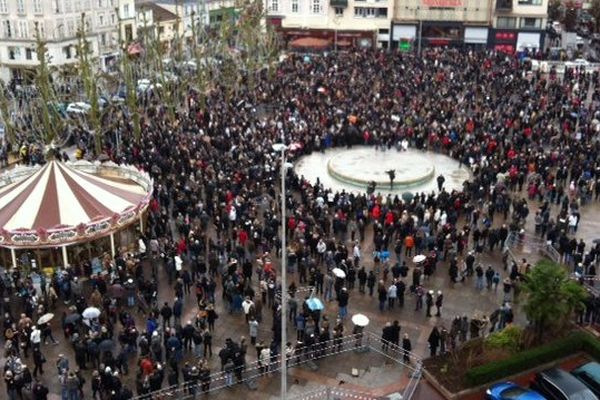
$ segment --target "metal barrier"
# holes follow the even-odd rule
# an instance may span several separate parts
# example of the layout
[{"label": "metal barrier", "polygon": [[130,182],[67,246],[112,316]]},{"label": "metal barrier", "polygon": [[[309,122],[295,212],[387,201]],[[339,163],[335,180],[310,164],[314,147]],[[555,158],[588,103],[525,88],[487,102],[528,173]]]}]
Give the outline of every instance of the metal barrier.
[{"label": "metal barrier", "polygon": [[308,392],[298,396],[288,397],[289,400],[381,400],[380,397],[345,388],[340,388],[324,387],[322,388]]},{"label": "metal barrier", "polygon": [[[370,332],[349,335],[316,344],[309,347],[304,347],[301,353],[291,355],[288,359],[288,368],[299,366],[311,362],[351,351],[365,351],[372,350],[392,360],[408,369],[411,375],[409,382],[404,391],[403,399],[410,399],[417,387],[421,377],[422,367],[421,359],[413,353],[404,351],[398,346],[390,342],[383,340],[378,336]],[[250,386],[254,386],[257,379],[280,370],[280,357],[274,356],[267,364],[256,361],[237,368],[230,372],[221,371],[213,373],[206,381],[209,385],[204,385],[199,381],[192,384],[184,383],[134,397],[133,400],[148,400],[152,399],[167,400],[175,399],[182,400],[195,397],[202,393],[208,393],[233,386],[237,384],[246,383]],[[371,397],[330,397],[333,398],[361,398],[366,400],[377,398],[369,395]],[[323,390],[331,389],[327,393],[335,394],[338,389],[324,387]],[[409,359],[409,363],[404,362],[405,357]]]},{"label": "metal barrier", "polygon": [[[517,246],[527,246],[534,250],[538,251],[547,258],[558,264],[563,264],[561,255],[560,254],[554,245],[536,237],[521,235],[515,232],[511,232],[505,242],[505,249],[513,261],[518,262],[518,260],[511,249]],[[600,288],[596,288],[593,281],[600,280],[598,277],[590,275],[579,276],[575,274],[571,274],[570,277],[579,282],[591,293],[596,296],[600,296]]]}]

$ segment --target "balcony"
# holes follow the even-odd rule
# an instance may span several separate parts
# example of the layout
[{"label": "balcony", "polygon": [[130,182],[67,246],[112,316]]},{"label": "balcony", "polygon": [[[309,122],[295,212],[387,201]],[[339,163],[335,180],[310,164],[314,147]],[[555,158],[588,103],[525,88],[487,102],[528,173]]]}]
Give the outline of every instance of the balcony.
[{"label": "balcony", "polygon": [[513,7],[513,0],[496,0],[496,12],[511,12]]},{"label": "balcony", "polygon": [[344,8],[348,7],[348,0],[330,0],[330,6],[336,8]]}]

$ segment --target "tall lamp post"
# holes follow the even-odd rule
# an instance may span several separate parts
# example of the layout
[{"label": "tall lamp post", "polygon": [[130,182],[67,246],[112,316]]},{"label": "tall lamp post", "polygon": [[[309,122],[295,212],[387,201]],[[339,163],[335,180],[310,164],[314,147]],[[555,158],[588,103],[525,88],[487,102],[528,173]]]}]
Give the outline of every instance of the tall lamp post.
[{"label": "tall lamp post", "polygon": [[281,265],[281,351],[281,399],[285,400],[287,395],[287,361],[286,357],[287,329],[287,260],[286,237],[286,194],[285,183],[286,173],[291,164],[286,162],[286,158],[285,153],[287,149],[286,145],[282,143],[275,143],[272,147],[275,152],[281,152],[281,228],[282,232],[281,243],[282,248]]}]

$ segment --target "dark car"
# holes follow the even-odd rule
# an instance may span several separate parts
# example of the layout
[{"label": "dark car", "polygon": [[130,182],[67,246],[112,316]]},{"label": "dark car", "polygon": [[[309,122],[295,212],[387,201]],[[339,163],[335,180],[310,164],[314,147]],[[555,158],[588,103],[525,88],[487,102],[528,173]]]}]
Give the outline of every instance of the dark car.
[{"label": "dark car", "polygon": [[580,381],[572,375],[561,369],[553,368],[537,373],[531,384],[531,388],[551,400],[598,400],[598,397]]},{"label": "dark car", "polygon": [[600,396],[600,363],[596,362],[589,362],[577,368],[571,372],[574,376],[586,385],[596,396]]}]

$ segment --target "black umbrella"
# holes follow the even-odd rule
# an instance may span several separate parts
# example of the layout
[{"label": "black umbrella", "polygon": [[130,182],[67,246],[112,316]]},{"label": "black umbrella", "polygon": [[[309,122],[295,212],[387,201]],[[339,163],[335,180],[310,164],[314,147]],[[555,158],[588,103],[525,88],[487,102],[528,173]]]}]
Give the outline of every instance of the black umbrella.
[{"label": "black umbrella", "polygon": [[65,317],[65,323],[69,324],[73,324],[81,319],[81,318],[80,314],[76,313],[72,313],[74,314],[70,314]]},{"label": "black umbrella", "polygon": [[112,351],[112,350],[114,346],[114,342],[110,339],[106,339],[101,342],[100,343],[98,346],[99,351],[104,352],[108,351]]}]

